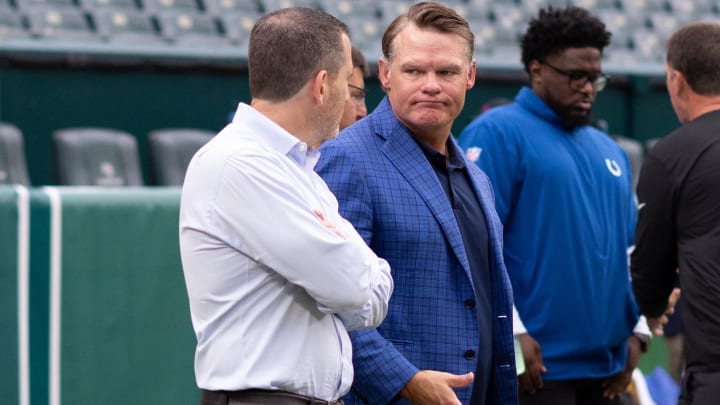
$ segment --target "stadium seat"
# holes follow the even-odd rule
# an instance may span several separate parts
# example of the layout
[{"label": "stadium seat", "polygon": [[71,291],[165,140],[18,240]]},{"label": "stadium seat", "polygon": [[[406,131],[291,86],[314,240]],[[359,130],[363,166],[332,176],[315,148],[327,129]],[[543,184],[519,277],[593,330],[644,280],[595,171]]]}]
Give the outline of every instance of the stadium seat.
[{"label": "stadium seat", "polygon": [[198,3],[194,0],[140,0],[144,10],[151,13],[157,13],[164,10],[170,10],[190,12],[199,12]]},{"label": "stadium seat", "polygon": [[345,20],[350,32],[350,37],[354,46],[361,50],[369,63],[376,62],[381,55],[381,49],[382,35],[385,28],[382,22],[377,18],[366,18],[362,16],[348,18]]},{"label": "stadium seat", "polygon": [[589,10],[609,8],[616,8],[616,0],[569,0],[568,4],[571,5],[584,8]]},{"label": "stadium seat", "polygon": [[635,14],[637,13],[642,14],[651,11],[667,11],[668,7],[666,1],[667,0],[619,0],[620,9],[627,13],[631,14]]},{"label": "stadium seat", "polygon": [[522,35],[529,20],[529,18],[522,8],[505,3],[490,4],[489,11],[489,21],[494,24],[495,34],[495,40],[506,43],[516,43]]},{"label": "stadium seat", "polygon": [[254,13],[246,12],[230,12],[219,15],[218,17],[220,21],[226,38],[227,38],[234,44],[246,50],[248,45],[249,35],[256,21],[262,15],[258,12]]},{"label": "stadium seat", "polygon": [[132,10],[138,10],[138,5],[135,0],[80,0],[79,4],[82,9],[87,12],[96,10],[105,9]]},{"label": "stadium seat", "polygon": [[398,16],[406,12],[416,1],[410,0],[385,0],[380,2],[379,7],[382,23],[383,26],[386,27]]},{"label": "stadium seat", "polygon": [[603,53],[603,63],[616,69],[620,69],[638,64],[643,62],[636,52],[632,49],[619,47],[608,47]]},{"label": "stadium seat", "polygon": [[0,39],[7,38],[25,38],[29,36],[29,33],[26,29],[23,22],[23,17],[16,10],[12,9],[7,5],[0,5]]},{"label": "stadium seat", "polygon": [[716,12],[714,5],[712,0],[695,0],[691,1],[685,0],[669,0],[670,11],[677,15],[684,15],[693,20],[698,19],[706,15]]},{"label": "stadium seat", "polygon": [[26,8],[30,31],[33,35],[46,40],[71,40],[94,41],[99,39],[93,30],[92,31],[87,18],[81,10],[73,6],[55,6],[50,4],[43,6],[39,5]]},{"label": "stadium seat", "polygon": [[203,9],[209,14],[215,16],[221,16],[230,13],[248,14],[254,16],[260,14],[259,4],[254,0],[203,0]]},{"label": "stadium seat", "polygon": [[610,47],[619,48],[627,48],[629,45],[629,32],[636,28],[645,26],[645,21],[644,16],[633,15],[629,15],[618,9],[614,8],[599,8],[594,14],[606,25],[606,29],[612,33],[611,42]]},{"label": "stadium seat", "polygon": [[18,9],[25,10],[29,8],[40,7],[75,7],[73,0],[15,0],[15,3]]},{"label": "stadium seat", "polygon": [[88,128],[66,128],[55,131],[53,135],[57,180],[60,185],[119,186],[139,186],[143,185],[139,154],[136,138],[132,135],[125,132],[107,128]]},{"label": "stadium seat", "polygon": [[349,19],[376,19],[378,16],[377,1],[367,1],[361,2],[349,0],[320,0],[319,5],[323,10],[332,15],[345,22]]},{"label": "stadium seat", "polygon": [[191,159],[197,150],[215,136],[214,132],[197,129],[160,129],[151,132],[148,136],[151,172],[155,184],[165,186],[177,186],[182,185],[187,167]]},{"label": "stadium seat", "polygon": [[0,123],[0,184],[20,184],[29,186],[30,182],[27,170],[23,140],[23,136],[20,130],[13,125],[6,123]]},{"label": "stadium seat", "polygon": [[98,35],[102,38],[110,42],[125,43],[134,43],[139,45],[152,44],[158,44],[164,42],[155,29],[151,17],[141,11],[129,9],[125,10],[121,9],[99,9],[90,12],[96,28]]},{"label": "stadium seat", "polygon": [[297,7],[320,8],[320,6],[316,0],[260,0],[260,3],[264,12],[268,12],[283,8],[293,7]]},{"label": "stadium seat", "polygon": [[663,45],[660,38],[655,32],[645,29],[638,29],[640,30],[635,30],[630,33],[630,43],[638,56],[638,60],[648,63],[659,63],[664,61],[664,52]]},{"label": "stadium seat", "polygon": [[563,8],[567,6],[567,0],[519,0],[520,7],[526,14],[530,15],[534,15],[541,7],[552,6],[556,8]]},{"label": "stadium seat", "polygon": [[486,2],[477,2],[471,1],[463,6],[462,10],[462,14],[468,21],[473,20],[481,20],[487,18],[488,11],[488,7]]},{"label": "stadium seat", "polygon": [[474,48],[477,55],[489,54],[495,42],[495,32],[494,25],[484,18],[482,16],[477,18],[469,18],[468,21],[470,27],[474,34]]},{"label": "stadium seat", "polygon": [[647,12],[647,20],[650,27],[660,38],[661,42],[663,42],[678,28],[685,23],[689,21],[686,16],[677,16],[672,13],[663,11]]},{"label": "stadium seat", "polygon": [[229,46],[230,42],[228,38],[224,37],[219,30],[215,19],[209,15],[196,12],[173,10],[165,10],[157,13],[156,17],[159,24],[161,35],[167,40],[176,44],[185,45]]}]

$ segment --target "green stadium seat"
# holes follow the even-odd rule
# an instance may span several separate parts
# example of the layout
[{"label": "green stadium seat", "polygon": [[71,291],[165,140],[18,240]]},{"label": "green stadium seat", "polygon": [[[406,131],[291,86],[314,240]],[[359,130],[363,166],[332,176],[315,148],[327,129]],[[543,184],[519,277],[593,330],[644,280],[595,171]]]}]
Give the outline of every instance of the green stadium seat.
[{"label": "green stadium seat", "polygon": [[7,123],[0,123],[0,184],[20,184],[29,186],[30,182],[27,170],[23,138],[22,132],[15,126]]},{"label": "green stadium seat", "polygon": [[149,133],[148,137],[151,171],[153,180],[156,185],[169,186],[178,186],[182,185],[187,167],[191,159],[197,150],[211,139],[216,133],[207,130],[195,129],[168,128],[155,130]]},{"label": "green stadium seat", "polygon": [[260,8],[258,3],[254,0],[203,0],[203,9],[209,14],[215,16],[221,16],[230,13],[247,14],[253,16],[260,14]]},{"label": "green stadium seat", "polygon": [[27,8],[26,10],[30,31],[33,36],[46,40],[96,41],[100,40],[92,29],[86,16],[80,9],[74,6],[46,4],[48,5],[37,5]]},{"label": "green stadium seat", "polygon": [[136,137],[125,132],[107,128],[68,128],[56,130],[53,134],[57,181],[61,185],[116,186],[142,186],[143,182]]},{"label": "green stadium seat", "polygon": [[97,32],[100,37],[109,42],[122,43],[132,43],[140,45],[155,44],[159,44],[165,42],[156,30],[150,16],[145,13],[138,10],[128,9],[97,9],[89,12],[93,20]]},{"label": "green stadium seat", "polygon": [[28,38],[29,33],[25,26],[22,15],[16,10],[11,8],[6,4],[4,5],[0,5],[0,39],[9,38]]},{"label": "green stadium seat", "polygon": [[224,37],[219,30],[215,18],[208,15],[188,10],[165,10],[157,12],[156,16],[160,29],[160,34],[168,41],[180,45],[198,45],[221,46],[230,46],[230,42],[228,38]]}]

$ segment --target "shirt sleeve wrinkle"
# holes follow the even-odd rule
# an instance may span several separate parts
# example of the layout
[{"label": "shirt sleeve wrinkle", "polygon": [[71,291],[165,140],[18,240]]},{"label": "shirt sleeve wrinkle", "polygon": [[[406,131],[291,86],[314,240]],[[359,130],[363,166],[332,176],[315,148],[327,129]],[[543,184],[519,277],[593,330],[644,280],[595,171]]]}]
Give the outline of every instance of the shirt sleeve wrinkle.
[{"label": "shirt sleeve wrinkle", "polygon": [[313,210],[323,208],[313,206],[307,195],[315,190],[303,189],[293,180],[297,173],[278,167],[276,162],[266,158],[253,158],[252,162],[238,159],[232,163],[232,173],[226,177],[221,194],[227,194],[222,202],[219,214],[237,233],[238,239],[244,243],[250,257],[276,271],[290,282],[303,288],[316,300],[320,309],[330,313],[361,308],[369,302],[378,305],[376,300],[371,300],[375,280],[380,269],[379,260],[358,237],[343,239],[323,226]]}]

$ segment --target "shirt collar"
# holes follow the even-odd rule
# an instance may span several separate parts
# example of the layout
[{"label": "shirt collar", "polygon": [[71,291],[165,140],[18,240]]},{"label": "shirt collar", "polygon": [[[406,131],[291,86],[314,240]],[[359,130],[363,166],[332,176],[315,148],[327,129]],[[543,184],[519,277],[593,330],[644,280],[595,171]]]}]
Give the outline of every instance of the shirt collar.
[{"label": "shirt collar", "polygon": [[246,103],[239,103],[237,110],[233,118],[233,123],[252,128],[255,132],[257,141],[267,147],[287,156],[296,162],[300,166],[306,168],[313,169],[319,158],[319,152],[315,149],[308,147],[308,145],[286,130]]},{"label": "shirt collar", "polygon": [[534,91],[525,85],[516,96],[515,101],[523,107],[538,116],[543,120],[558,125],[562,126],[562,120]]},{"label": "shirt collar", "polygon": [[444,170],[449,167],[452,167],[460,169],[464,168],[464,162],[455,152],[452,142],[451,142],[449,138],[446,144],[447,157],[429,146],[422,141],[416,138],[414,138],[429,161],[434,168]]}]

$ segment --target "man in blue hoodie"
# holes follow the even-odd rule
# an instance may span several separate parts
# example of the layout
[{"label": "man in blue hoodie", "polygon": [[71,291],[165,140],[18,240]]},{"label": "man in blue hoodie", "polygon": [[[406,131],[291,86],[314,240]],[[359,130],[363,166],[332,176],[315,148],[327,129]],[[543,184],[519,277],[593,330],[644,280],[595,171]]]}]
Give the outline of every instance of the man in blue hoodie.
[{"label": "man in blue hoodie", "polygon": [[617,404],[625,391],[646,340],[634,334],[633,329],[638,322],[638,309],[634,300],[629,278],[627,249],[632,246],[637,213],[633,195],[630,166],[624,151],[606,135],[591,126],[591,109],[597,93],[603,89],[608,79],[601,69],[602,50],[609,44],[610,36],[602,22],[583,9],[574,7],[560,9],[548,7],[532,20],[522,40],[522,61],[530,79],[530,87],[522,88],[513,103],[487,111],[464,130],[459,141],[467,156],[488,174],[495,192],[497,210],[504,227],[504,255],[519,316],[513,332],[519,336],[527,370],[519,376],[521,404]]}]

